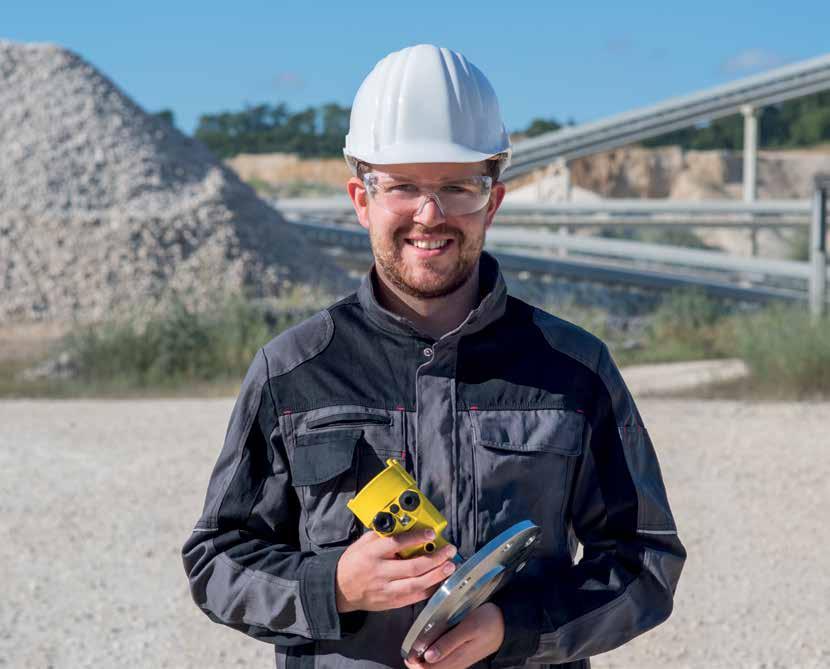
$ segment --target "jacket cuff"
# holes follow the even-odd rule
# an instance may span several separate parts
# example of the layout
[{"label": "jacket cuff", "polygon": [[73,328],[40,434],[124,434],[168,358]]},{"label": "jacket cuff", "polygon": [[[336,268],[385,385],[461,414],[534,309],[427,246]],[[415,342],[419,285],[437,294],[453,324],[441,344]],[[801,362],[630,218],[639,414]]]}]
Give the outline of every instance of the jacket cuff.
[{"label": "jacket cuff", "polygon": [[528,658],[535,654],[539,646],[541,618],[541,610],[537,601],[528,592],[512,591],[508,587],[497,592],[490,601],[501,609],[504,620],[504,640],[498,651],[490,657],[489,666],[493,669],[500,669],[523,666]]},{"label": "jacket cuff", "polygon": [[323,551],[305,559],[303,563],[303,574],[300,580],[300,599],[314,639],[338,640],[356,633],[365,622],[366,612],[360,611],[341,613],[337,611],[336,600],[336,588],[335,584],[337,564],[346,547]]}]

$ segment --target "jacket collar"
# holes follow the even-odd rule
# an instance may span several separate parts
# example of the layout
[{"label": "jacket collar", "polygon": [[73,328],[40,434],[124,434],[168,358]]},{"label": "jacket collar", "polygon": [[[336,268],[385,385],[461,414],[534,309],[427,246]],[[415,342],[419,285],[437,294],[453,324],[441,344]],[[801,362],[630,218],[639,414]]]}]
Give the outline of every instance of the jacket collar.
[{"label": "jacket collar", "polygon": [[[461,324],[451,332],[444,335],[442,339],[471,334],[480,330],[501,317],[505,313],[507,298],[507,288],[497,260],[484,250],[479,259],[479,281],[481,298],[477,307],[472,310]],[[375,264],[364,276],[358,290],[358,299],[369,319],[380,328],[395,333],[400,333],[427,339],[433,339],[419,330],[409,319],[392,312],[381,306],[377,299],[375,286],[376,276]]]}]

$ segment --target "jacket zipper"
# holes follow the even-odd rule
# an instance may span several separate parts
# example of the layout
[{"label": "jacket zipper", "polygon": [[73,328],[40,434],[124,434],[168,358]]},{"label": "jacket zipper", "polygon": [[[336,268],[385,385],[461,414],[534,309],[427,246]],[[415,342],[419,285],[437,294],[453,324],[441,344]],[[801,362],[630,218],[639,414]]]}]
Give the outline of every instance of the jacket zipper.
[{"label": "jacket zipper", "polygon": [[473,437],[470,451],[471,451],[473,470],[472,476],[473,488],[473,552],[477,551],[478,537],[478,499],[479,493],[477,480],[478,480],[477,462],[476,458],[477,434],[473,412],[477,411],[479,407],[472,405],[468,413],[471,424],[471,433]]}]

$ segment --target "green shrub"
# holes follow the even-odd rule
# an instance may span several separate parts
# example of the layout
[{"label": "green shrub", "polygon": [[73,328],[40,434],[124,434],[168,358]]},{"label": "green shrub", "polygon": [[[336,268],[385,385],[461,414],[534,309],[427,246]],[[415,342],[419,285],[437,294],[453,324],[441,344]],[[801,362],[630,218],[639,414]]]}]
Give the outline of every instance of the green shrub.
[{"label": "green shrub", "polygon": [[599,233],[600,237],[611,239],[621,239],[646,243],[668,245],[695,249],[710,250],[715,248],[705,243],[695,232],[683,226],[665,228],[661,227],[647,228],[616,225],[600,227]]},{"label": "green shrub", "polygon": [[656,311],[654,319],[654,328],[659,336],[674,336],[684,338],[702,329],[710,328],[727,313],[723,303],[708,296],[703,290],[689,289],[671,291],[664,299]]},{"label": "green shrub", "polygon": [[181,299],[174,298],[160,314],[152,317],[142,326],[131,320],[114,321],[80,329],[67,336],[63,343],[78,368],[78,381],[128,388],[143,387],[168,387],[194,381],[213,381],[237,378],[245,372],[257,349],[282,329],[291,325],[300,317],[289,314],[276,314],[240,298],[226,298],[209,311],[200,312],[188,307]]},{"label": "green shrub", "polygon": [[787,239],[787,259],[797,261],[808,261],[810,258],[810,250],[811,236],[809,228],[797,228]]},{"label": "green shrub", "polygon": [[737,317],[732,324],[734,354],[742,358],[751,369],[753,385],[770,397],[782,397],[803,398],[818,396],[830,397],[830,316],[813,321],[804,305],[784,306],[770,306],[752,315]]},{"label": "green shrub", "polygon": [[709,297],[702,289],[680,289],[669,292],[651,317],[643,345],[630,362],[646,363],[688,360],[723,357],[726,353],[723,348],[721,330],[724,317],[734,308],[724,301]]}]

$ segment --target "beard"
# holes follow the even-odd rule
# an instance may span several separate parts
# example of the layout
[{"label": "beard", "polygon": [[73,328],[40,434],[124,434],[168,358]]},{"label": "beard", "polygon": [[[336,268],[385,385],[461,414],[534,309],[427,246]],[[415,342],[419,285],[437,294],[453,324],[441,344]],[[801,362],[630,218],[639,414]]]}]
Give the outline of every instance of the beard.
[{"label": "beard", "polygon": [[432,299],[446,296],[461,288],[472,276],[477,266],[484,243],[484,229],[479,236],[470,237],[457,230],[446,230],[439,228],[430,229],[429,233],[452,236],[451,244],[457,247],[457,261],[448,269],[446,259],[441,257],[418,260],[417,268],[403,258],[403,250],[407,243],[404,238],[418,232],[399,230],[388,236],[372,227],[370,231],[370,243],[377,266],[391,283],[405,294],[420,299]]}]

